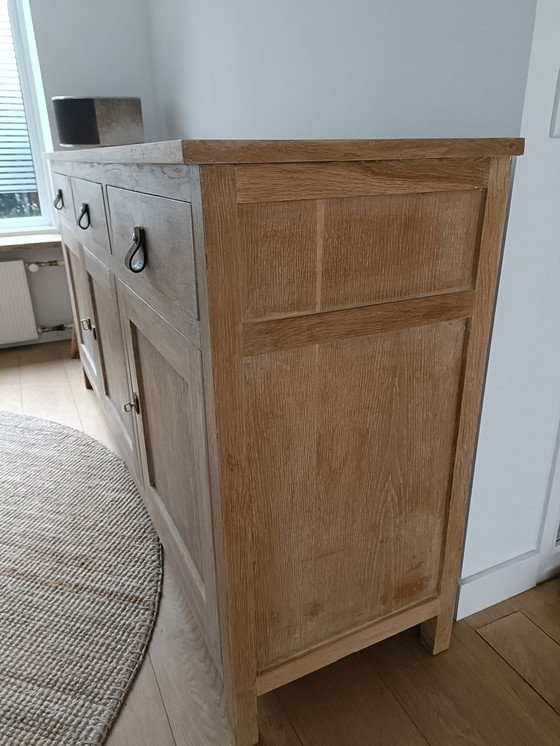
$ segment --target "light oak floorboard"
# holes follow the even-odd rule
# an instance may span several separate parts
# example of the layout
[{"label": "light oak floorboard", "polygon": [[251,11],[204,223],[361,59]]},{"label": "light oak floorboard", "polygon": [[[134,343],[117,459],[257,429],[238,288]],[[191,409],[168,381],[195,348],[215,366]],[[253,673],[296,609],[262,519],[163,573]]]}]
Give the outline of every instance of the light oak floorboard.
[{"label": "light oak floorboard", "polygon": [[0,384],[0,410],[23,414],[21,387],[19,384],[13,385],[5,385],[3,381]]},{"label": "light oak floorboard", "polygon": [[82,431],[82,425],[73,396],[67,383],[49,383],[33,385],[27,384],[22,384],[22,393],[23,413],[59,423]]},{"label": "light oak floorboard", "polygon": [[478,670],[480,676],[491,679],[494,685],[501,687],[509,694],[519,707],[523,708],[538,723],[560,744],[560,718],[549,705],[530,684],[523,680],[515,670],[490,645],[485,643],[473,628],[465,622],[459,622],[454,627],[454,639],[462,643],[472,657],[472,664]]},{"label": "light oak floorboard", "polygon": [[177,746],[200,746],[204,745],[229,746],[233,743],[230,738],[219,678],[199,630],[173,576],[166,565],[165,569],[161,608],[149,651],[150,656]]},{"label": "light oak floorboard", "polygon": [[166,714],[150,659],[147,656],[138,673],[124,704],[119,713],[106,742],[106,746],[138,746],[142,744],[149,744],[155,746],[176,746]]},{"label": "light oak floorboard", "polygon": [[77,407],[83,431],[100,442],[118,454],[118,448],[104,417],[100,414],[100,408],[95,393],[91,390],[87,390],[83,384],[83,375],[82,378],[82,391],[73,391],[74,400]]},{"label": "light oak floorboard", "polygon": [[513,599],[519,609],[541,629],[560,645],[560,577],[521,594]]},{"label": "light oak floorboard", "polygon": [[551,638],[521,612],[517,611],[478,630],[478,632],[509,664],[526,681],[560,714],[560,645]]},{"label": "light oak floorboard", "polygon": [[457,638],[453,639],[450,649],[436,657],[419,647],[415,632],[411,630],[370,648],[365,653],[367,659],[393,692],[430,744],[434,746],[522,746],[552,746],[558,742],[524,710],[519,708],[508,692],[489,677],[474,663],[472,655]]},{"label": "light oak floorboard", "polygon": [[19,348],[19,362],[21,381],[22,385],[44,386],[48,384],[67,385],[68,381],[64,367],[61,363],[61,345],[55,342],[26,346]]},{"label": "light oak floorboard", "polygon": [[502,618],[518,610],[519,606],[516,600],[520,597],[514,597],[483,610],[470,616],[464,620],[470,626],[476,630],[485,625]]},{"label": "light oak floorboard", "polygon": [[0,387],[11,386],[19,386],[21,381],[19,365],[19,353],[17,348],[5,348],[0,351]]},{"label": "light oak floorboard", "polygon": [[285,708],[304,746],[357,746],[361,744],[369,746],[382,746],[402,744],[409,746],[424,745],[428,743],[414,724],[407,713],[375,671],[368,666],[362,656],[358,654],[341,660],[320,671],[291,683],[277,690],[278,698]]}]

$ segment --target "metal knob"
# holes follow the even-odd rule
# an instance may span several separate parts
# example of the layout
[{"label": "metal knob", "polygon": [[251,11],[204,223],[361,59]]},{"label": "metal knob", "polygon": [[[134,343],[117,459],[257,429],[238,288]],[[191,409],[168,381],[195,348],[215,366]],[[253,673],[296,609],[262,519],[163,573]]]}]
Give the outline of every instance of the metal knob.
[{"label": "metal knob", "polygon": [[139,399],[137,394],[134,391],[132,394],[132,401],[128,402],[124,405],[124,411],[129,413],[134,409],[138,415],[140,412]]}]

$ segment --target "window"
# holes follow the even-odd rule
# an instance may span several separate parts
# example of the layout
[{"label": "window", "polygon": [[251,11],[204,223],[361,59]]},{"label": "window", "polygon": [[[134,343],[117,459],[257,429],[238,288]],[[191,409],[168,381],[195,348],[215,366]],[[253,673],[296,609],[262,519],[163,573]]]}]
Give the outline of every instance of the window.
[{"label": "window", "polygon": [[21,8],[16,2],[0,0],[0,233],[41,230],[52,225],[52,216],[46,186],[48,182],[45,165],[41,155],[45,148],[42,139],[35,98],[35,87],[32,82],[28,51],[21,31],[23,27]]}]

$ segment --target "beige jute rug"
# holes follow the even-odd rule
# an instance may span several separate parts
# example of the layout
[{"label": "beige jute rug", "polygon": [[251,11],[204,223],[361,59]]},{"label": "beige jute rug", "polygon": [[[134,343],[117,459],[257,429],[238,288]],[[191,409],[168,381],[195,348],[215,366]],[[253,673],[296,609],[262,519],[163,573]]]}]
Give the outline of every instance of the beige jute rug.
[{"label": "beige jute rug", "polygon": [[159,542],[137,490],[122,461],[100,443],[72,429],[34,418],[0,412],[0,745],[5,746],[97,746],[103,742],[143,658],[157,614],[162,576],[162,558]]}]

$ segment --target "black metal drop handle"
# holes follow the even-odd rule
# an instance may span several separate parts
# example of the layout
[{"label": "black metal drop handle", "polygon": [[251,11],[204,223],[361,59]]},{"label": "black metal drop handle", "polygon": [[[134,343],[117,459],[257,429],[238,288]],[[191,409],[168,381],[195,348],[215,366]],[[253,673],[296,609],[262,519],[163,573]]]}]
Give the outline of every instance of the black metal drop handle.
[{"label": "black metal drop handle", "polygon": [[134,226],[132,237],[133,242],[131,247],[126,254],[124,262],[126,267],[134,273],[139,273],[143,271],[147,263],[145,236],[145,231],[142,227]]},{"label": "black metal drop handle", "polygon": [[61,189],[58,189],[53,204],[56,210],[60,210],[64,207],[64,203],[63,194]]},{"label": "black metal drop handle", "polygon": [[[78,225],[83,231],[89,228],[91,223],[89,211],[89,207],[87,203],[82,203],[81,210],[80,214],[78,218]],[[83,223],[85,217],[88,222]]]}]

